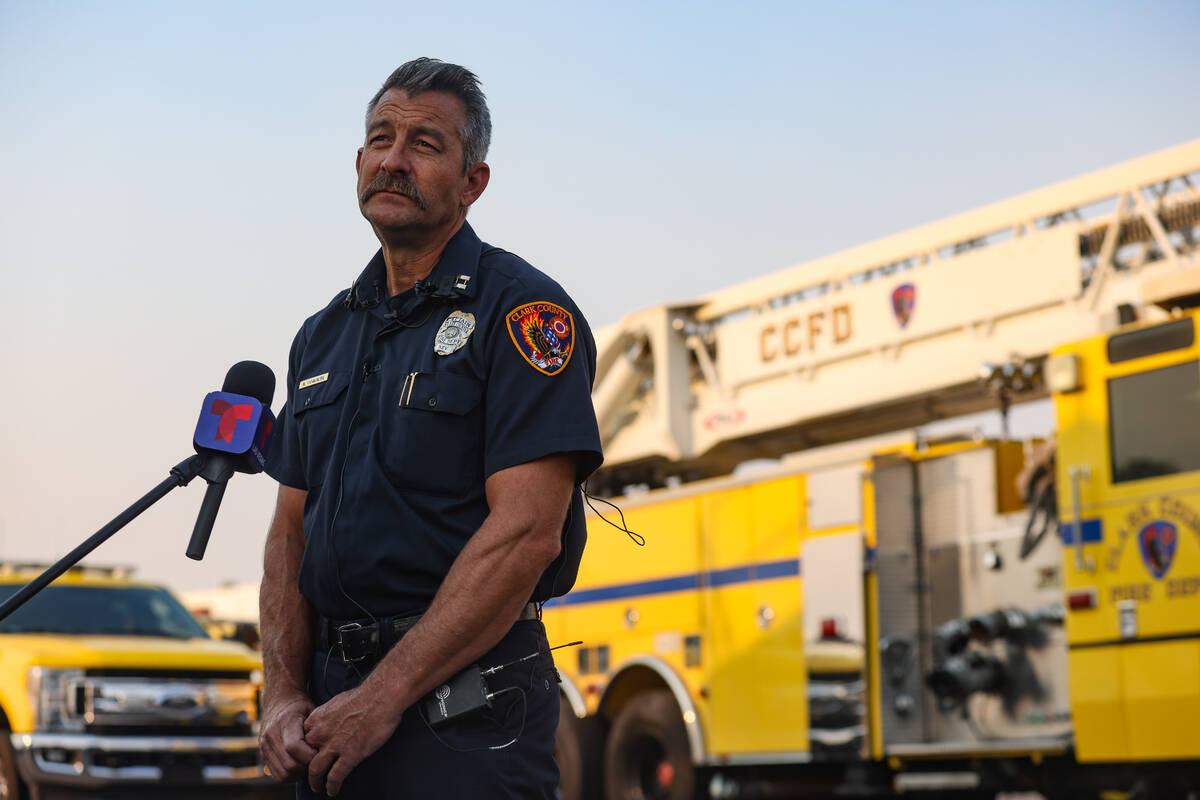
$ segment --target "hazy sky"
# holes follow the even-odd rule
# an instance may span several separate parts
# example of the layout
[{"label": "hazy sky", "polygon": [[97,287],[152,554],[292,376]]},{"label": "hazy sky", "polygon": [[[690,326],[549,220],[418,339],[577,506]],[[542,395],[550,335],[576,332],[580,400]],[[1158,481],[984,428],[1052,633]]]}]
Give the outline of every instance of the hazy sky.
[{"label": "hazy sky", "polygon": [[[328,3],[68,3],[1,0],[0,16],[0,342],[8,380],[0,402],[0,558],[52,561],[99,527],[186,457],[201,399],[238,359],[264,360],[284,379],[288,344],[302,319],[348,285],[377,246],[355,204],[353,162],[366,101],[395,65],[422,54],[466,64],[481,76],[493,113],[492,183],[470,217],[482,238],[518,253],[561,280],[596,326],[614,321],[628,310],[689,297],[1200,136],[1200,106],[1195,102],[1200,6],[1192,0],[1136,3],[609,3],[360,3],[335,12]],[[183,557],[204,484],[179,489],[94,554],[95,563],[136,563],[142,575],[186,588],[257,579],[274,486],[266,476],[240,477],[231,483],[204,562]]]}]

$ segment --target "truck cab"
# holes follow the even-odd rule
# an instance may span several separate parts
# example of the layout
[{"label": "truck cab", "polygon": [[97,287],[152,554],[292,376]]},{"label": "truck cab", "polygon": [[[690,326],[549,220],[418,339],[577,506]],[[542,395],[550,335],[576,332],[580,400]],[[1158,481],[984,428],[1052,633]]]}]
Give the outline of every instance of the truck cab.
[{"label": "truck cab", "polygon": [[1125,762],[1200,758],[1200,730],[1193,722],[1200,714],[1200,424],[1200,357],[1194,310],[1165,322],[1132,326],[1055,349],[1047,364],[1048,382],[1054,396],[1058,427],[1057,486],[1063,541],[1068,643],[1072,701],[1077,752],[1080,760]]},{"label": "truck cab", "polygon": [[[37,800],[61,789],[132,792],[139,786],[171,785],[181,790],[221,791],[223,796],[253,796],[274,782],[264,771],[257,745],[262,660],[242,643],[213,641],[193,616],[164,587],[133,581],[123,569],[78,568],[66,573],[0,623],[0,798]],[[0,565],[0,599],[11,596],[38,573],[36,566]]]}]

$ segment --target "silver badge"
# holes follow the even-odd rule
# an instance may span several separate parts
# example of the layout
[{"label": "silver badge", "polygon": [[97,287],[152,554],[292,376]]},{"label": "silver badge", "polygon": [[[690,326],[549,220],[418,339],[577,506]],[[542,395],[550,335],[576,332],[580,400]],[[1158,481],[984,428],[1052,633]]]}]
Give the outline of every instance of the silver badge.
[{"label": "silver badge", "polygon": [[435,353],[442,356],[449,355],[464,346],[476,326],[474,314],[454,310],[444,321],[435,336],[434,349]]}]

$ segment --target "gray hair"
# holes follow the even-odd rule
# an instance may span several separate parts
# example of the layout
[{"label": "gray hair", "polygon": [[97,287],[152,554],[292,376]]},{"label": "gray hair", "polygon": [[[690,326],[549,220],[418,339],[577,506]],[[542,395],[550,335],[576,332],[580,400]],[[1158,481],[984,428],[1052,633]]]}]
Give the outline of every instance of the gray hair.
[{"label": "gray hair", "polygon": [[431,58],[421,57],[401,65],[389,76],[368,104],[365,124],[370,125],[370,118],[381,97],[389,90],[405,91],[410,97],[427,92],[446,92],[462,100],[466,110],[466,121],[460,132],[464,150],[464,172],[486,158],[491,136],[491,120],[485,96],[480,88],[477,76],[466,68]]}]

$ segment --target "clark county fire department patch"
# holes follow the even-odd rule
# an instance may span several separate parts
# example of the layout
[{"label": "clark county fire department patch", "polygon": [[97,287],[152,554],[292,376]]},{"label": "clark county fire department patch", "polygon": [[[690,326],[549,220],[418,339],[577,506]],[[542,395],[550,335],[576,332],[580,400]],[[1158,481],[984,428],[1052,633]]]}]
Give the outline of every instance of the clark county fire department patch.
[{"label": "clark county fire department patch", "polygon": [[547,302],[534,302],[520,306],[507,314],[506,319],[510,336],[517,349],[527,362],[544,374],[555,375],[562,371],[569,361],[573,351],[575,330],[572,315],[560,306]]},{"label": "clark county fire department patch", "polygon": [[1147,570],[1157,579],[1162,579],[1170,569],[1177,549],[1178,531],[1175,525],[1168,521],[1159,519],[1147,524],[1139,531],[1138,542],[1141,555]]}]

